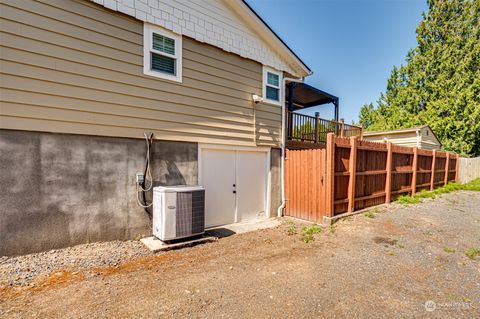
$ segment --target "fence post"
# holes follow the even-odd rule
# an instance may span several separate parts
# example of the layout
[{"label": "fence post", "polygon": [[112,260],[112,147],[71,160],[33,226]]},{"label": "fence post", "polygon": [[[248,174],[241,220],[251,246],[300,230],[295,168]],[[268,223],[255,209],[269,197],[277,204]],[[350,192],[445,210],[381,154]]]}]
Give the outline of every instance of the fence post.
[{"label": "fence post", "polygon": [[456,157],[456,161],[455,174],[455,182],[458,183],[459,169],[459,163],[460,157],[457,153]]},{"label": "fence post", "polygon": [[449,155],[450,155],[447,151],[446,156],[445,172],[444,181],[444,185],[447,185],[448,181],[448,177],[449,163]]},{"label": "fence post", "polygon": [[318,132],[319,134],[319,112],[315,112],[315,139],[314,137],[315,143],[318,143],[319,139]]},{"label": "fence post", "polygon": [[412,194],[413,196],[416,192],[417,182],[417,176],[418,158],[418,148],[414,146],[413,153],[414,151],[413,156],[412,171],[413,169],[411,185]]},{"label": "fence post", "polygon": [[350,139],[350,148],[349,169],[349,173],[348,196],[348,212],[352,212],[354,210],[355,198],[355,189],[356,173],[357,151],[357,137],[353,135]]},{"label": "fence post", "polygon": [[340,119],[340,137],[344,137],[344,119],[342,119],[344,118]]},{"label": "fence post", "polygon": [[392,144],[391,142],[387,142],[387,151],[386,172],[385,197],[385,201],[388,205],[391,201],[391,191],[392,171],[392,159],[393,155],[392,150]]},{"label": "fence post", "polygon": [[436,150],[433,150],[432,160],[431,173],[430,188],[431,192],[434,188],[435,174],[436,166],[435,168],[436,162]]},{"label": "fence post", "polygon": [[335,140],[334,142],[335,134],[333,133],[327,133],[326,153],[327,157],[326,164],[326,213],[327,217],[334,217],[334,190],[335,168]]}]

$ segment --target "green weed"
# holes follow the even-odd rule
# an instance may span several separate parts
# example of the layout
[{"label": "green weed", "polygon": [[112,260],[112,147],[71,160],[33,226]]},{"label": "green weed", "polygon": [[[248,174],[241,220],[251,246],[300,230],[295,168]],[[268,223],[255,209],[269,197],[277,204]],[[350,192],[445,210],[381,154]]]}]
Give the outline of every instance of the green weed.
[{"label": "green weed", "polygon": [[288,222],[289,225],[287,229],[287,234],[290,236],[297,234],[297,229],[295,223],[291,221]]},{"label": "green weed", "polygon": [[455,249],[447,247],[448,246],[444,246],[443,250],[447,253],[455,253],[456,251]]},{"label": "green weed", "polygon": [[315,225],[314,226],[308,227],[303,227],[302,230],[302,235],[301,240],[306,243],[308,243],[315,240],[314,235],[320,233],[322,229],[319,227]]},{"label": "green weed", "polygon": [[473,247],[466,250],[465,253],[467,257],[473,260],[474,259],[478,256],[480,256],[480,248],[478,247]]},{"label": "green weed", "polygon": [[308,243],[315,240],[314,236],[312,235],[302,235],[301,239],[304,243]]},{"label": "green weed", "polygon": [[320,233],[322,229],[319,227],[315,225],[314,226],[308,227],[303,227],[302,230],[302,234],[312,235]]}]

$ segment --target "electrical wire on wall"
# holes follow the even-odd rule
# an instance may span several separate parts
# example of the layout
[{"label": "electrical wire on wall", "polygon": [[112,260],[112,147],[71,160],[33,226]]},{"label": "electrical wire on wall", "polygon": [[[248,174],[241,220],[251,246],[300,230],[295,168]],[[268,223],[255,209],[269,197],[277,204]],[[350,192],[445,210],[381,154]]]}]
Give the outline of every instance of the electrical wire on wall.
[{"label": "electrical wire on wall", "polygon": [[[151,152],[153,137],[153,133],[150,133],[148,137],[146,132],[144,134],[146,145],[146,152],[144,173],[144,177],[141,183],[136,182],[137,192],[136,191],[137,198],[137,202],[139,206],[143,207],[145,211],[151,219],[152,214],[149,209],[153,204],[153,200],[148,204],[146,197],[146,192],[148,192],[152,189],[153,185],[153,180],[151,172]],[[139,197],[141,192],[141,198]]]}]

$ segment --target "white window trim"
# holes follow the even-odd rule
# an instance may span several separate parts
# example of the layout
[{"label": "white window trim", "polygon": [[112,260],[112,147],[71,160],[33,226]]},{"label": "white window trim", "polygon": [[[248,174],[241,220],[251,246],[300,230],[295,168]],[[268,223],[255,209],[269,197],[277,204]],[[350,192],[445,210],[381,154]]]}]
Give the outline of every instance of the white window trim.
[{"label": "white window trim", "polygon": [[[144,48],[143,67],[144,74],[155,77],[178,82],[182,83],[182,36],[157,26],[148,23],[144,23],[144,41],[143,46]],[[157,53],[165,56],[175,58],[176,60],[176,75],[172,75],[156,71],[151,69],[151,52]],[[152,43],[153,33],[156,33],[163,36],[171,38],[175,40],[175,55],[173,55],[153,49]]]},{"label": "white window trim", "polygon": [[[263,98],[265,103],[267,103],[277,105],[281,105],[283,90],[282,86],[283,82],[283,76],[282,72],[281,72],[269,67],[263,66]],[[267,98],[266,90],[267,86],[273,87],[276,88],[272,85],[268,85],[268,73],[271,73],[279,76],[279,86],[277,87],[279,90],[279,101],[272,100]]]}]

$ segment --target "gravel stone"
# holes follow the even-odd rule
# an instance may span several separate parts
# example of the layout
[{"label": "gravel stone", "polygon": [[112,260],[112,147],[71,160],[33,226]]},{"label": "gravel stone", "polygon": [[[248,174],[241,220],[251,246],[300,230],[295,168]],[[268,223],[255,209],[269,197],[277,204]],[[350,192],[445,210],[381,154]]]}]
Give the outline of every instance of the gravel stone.
[{"label": "gravel stone", "polygon": [[49,251],[21,256],[8,257],[6,256],[0,257],[0,289],[9,286],[27,286],[32,284],[33,280],[40,276],[48,275],[50,273],[62,270],[78,270],[109,266],[117,266],[123,262],[142,256],[152,255],[147,248],[139,241],[113,241],[111,242],[102,242],[79,245],[63,249],[54,249]]}]

